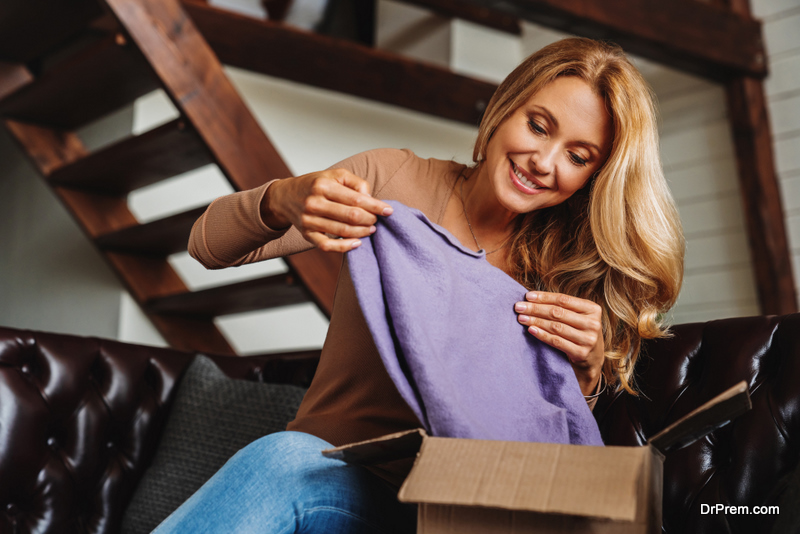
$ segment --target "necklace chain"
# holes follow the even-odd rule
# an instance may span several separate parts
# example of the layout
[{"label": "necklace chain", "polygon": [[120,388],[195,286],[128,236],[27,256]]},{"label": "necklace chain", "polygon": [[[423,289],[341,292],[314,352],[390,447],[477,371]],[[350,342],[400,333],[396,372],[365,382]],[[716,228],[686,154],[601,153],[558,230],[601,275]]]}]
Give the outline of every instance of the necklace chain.
[{"label": "necklace chain", "polygon": [[[478,249],[483,250],[479,243],[472,227],[471,223],[467,214],[466,209],[463,193],[463,185],[467,178],[462,174],[462,179],[460,185],[460,198],[462,205],[462,210],[469,229],[472,236]],[[507,240],[506,238],[501,245],[497,248],[491,251],[486,253],[487,256],[496,252],[500,250],[505,247]]]}]

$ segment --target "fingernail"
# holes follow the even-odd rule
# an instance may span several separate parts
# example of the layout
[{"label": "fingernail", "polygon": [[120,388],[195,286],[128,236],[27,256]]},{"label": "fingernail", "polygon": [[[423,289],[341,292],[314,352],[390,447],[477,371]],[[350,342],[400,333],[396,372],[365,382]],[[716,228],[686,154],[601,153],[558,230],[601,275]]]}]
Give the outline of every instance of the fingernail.
[{"label": "fingernail", "polygon": [[375,226],[371,226],[370,229],[370,234],[371,234],[375,233],[376,229],[376,227]]},{"label": "fingernail", "polygon": [[523,312],[525,310],[525,306],[523,303],[519,302],[515,304],[515,311],[519,312]]},{"label": "fingernail", "polygon": [[519,315],[518,318],[519,322],[523,324],[525,324],[529,322],[529,317],[524,315]]},{"label": "fingernail", "polygon": [[351,250],[356,248],[360,246],[363,243],[359,240],[355,240],[351,246]]},{"label": "fingernail", "polygon": [[391,215],[393,212],[393,208],[389,207],[387,207],[383,209],[382,214],[385,216]]},{"label": "fingernail", "polygon": [[538,328],[537,328],[533,326],[529,327],[529,332],[534,335],[538,335],[539,333],[539,332]]},{"label": "fingernail", "polygon": [[538,293],[532,291],[526,294],[526,298],[531,301],[534,300],[538,299]]}]

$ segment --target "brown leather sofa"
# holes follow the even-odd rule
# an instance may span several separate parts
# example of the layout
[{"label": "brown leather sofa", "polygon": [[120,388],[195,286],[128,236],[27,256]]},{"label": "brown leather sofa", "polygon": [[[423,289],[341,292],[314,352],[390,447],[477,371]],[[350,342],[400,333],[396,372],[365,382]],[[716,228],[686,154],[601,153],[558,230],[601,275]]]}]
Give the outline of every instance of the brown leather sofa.
[{"label": "brown leather sofa", "polygon": [[[126,504],[153,456],[180,377],[193,358],[193,354],[103,340],[0,328],[0,533],[117,533]],[[636,445],[712,397],[743,379],[749,384],[754,409],[696,443],[669,455],[665,463],[663,532],[670,534],[699,533],[767,533],[791,511],[784,498],[793,491],[795,471],[800,460],[800,313],[788,316],[740,318],[676,326],[673,337],[646,345],[638,372],[639,397],[607,391],[600,399],[594,411],[607,445]],[[308,362],[276,361],[261,357],[242,358],[212,357],[228,376],[305,385],[312,370]],[[781,504],[783,515],[701,514],[702,503],[753,506]]]}]

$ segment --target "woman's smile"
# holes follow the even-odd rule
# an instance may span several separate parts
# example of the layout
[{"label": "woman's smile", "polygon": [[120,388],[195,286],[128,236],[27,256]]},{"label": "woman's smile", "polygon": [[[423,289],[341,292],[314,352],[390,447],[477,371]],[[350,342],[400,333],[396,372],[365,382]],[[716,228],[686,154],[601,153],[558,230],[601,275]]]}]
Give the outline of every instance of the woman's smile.
[{"label": "woman's smile", "polygon": [[525,194],[538,194],[547,189],[542,182],[526,172],[515,164],[513,160],[509,159],[510,165],[510,178],[515,187]]}]

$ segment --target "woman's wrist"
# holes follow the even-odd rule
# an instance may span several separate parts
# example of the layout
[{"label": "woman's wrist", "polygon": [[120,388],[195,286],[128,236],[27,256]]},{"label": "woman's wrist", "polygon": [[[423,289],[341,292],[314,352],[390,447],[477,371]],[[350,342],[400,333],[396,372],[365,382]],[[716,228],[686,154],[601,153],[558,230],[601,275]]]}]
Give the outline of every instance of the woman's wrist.
[{"label": "woman's wrist", "polygon": [[603,374],[601,372],[597,385],[594,390],[594,392],[589,395],[584,395],[584,398],[587,400],[595,399],[601,395],[605,391],[607,384]]},{"label": "woman's wrist", "polygon": [[277,204],[275,198],[276,189],[280,187],[283,180],[277,180],[268,185],[260,203],[260,215],[264,224],[271,229],[276,230],[282,230],[292,225],[291,222],[277,213],[275,208]]}]

